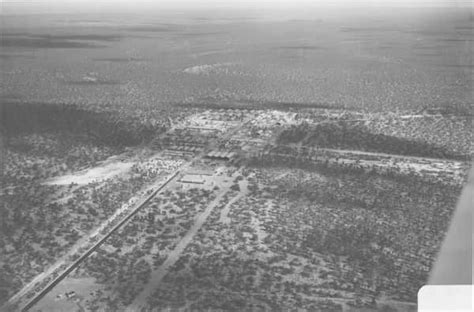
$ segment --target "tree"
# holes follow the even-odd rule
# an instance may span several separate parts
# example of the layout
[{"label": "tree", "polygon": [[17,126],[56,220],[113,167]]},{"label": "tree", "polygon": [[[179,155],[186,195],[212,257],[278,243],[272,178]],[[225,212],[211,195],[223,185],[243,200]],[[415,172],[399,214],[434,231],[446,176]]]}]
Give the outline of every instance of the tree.
[{"label": "tree", "polygon": [[89,206],[88,211],[89,213],[94,216],[98,216],[98,213],[94,208],[90,207]]}]

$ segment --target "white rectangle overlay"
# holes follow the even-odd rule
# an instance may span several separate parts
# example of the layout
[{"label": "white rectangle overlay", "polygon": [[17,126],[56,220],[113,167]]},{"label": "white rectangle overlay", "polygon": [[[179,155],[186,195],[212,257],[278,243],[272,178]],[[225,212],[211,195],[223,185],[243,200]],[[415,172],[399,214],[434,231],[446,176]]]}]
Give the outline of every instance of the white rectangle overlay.
[{"label": "white rectangle overlay", "polygon": [[437,312],[441,311],[452,312],[468,312],[474,311],[473,306],[474,289],[473,285],[425,285],[418,291],[418,312]]}]

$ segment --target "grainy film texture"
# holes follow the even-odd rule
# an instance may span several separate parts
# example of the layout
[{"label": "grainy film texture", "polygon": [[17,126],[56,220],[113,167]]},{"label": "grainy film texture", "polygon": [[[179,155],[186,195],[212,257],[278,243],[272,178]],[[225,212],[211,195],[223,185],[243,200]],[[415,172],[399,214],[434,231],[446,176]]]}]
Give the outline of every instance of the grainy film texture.
[{"label": "grainy film texture", "polygon": [[416,311],[418,288],[427,283],[466,179],[472,155],[473,49],[474,36],[472,3],[423,1],[416,5],[376,2],[336,3],[288,2],[150,2],[34,1],[30,3],[6,0],[1,10],[0,91],[1,172],[0,205],[0,311],[310,311],[335,312]]}]

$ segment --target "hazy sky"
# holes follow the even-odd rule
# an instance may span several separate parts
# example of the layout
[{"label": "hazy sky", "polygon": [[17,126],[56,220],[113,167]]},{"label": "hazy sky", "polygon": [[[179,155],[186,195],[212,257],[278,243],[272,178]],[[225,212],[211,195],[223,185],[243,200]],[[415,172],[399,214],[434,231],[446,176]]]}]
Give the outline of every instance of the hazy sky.
[{"label": "hazy sky", "polygon": [[134,11],[154,9],[158,10],[171,9],[201,9],[224,8],[251,9],[297,8],[322,7],[346,7],[350,6],[365,7],[371,7],[390,6],[399,7],[448,6],[461,7],[472,6],[472,0],[0,0],[2,3],[0,8],[3,14],[50,12],[90,12],[123,11],[132,10]]}]

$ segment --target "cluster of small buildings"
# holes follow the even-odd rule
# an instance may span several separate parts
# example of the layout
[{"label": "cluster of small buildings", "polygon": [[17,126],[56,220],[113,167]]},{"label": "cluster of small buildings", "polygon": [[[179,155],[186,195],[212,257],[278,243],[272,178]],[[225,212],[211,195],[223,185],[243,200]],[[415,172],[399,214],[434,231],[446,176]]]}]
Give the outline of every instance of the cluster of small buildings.
[{"label": "cluster of small buildings", "polygon": [[205,155],[206,158],[218,160],[223,160],[228,161],[236,157],[237,156],[236,153],[232,152],[220,151],[212,151]]},{"label": "cluster of small buildings", "polygon": [[171,145],[167,147],[167,148],[168,151],[172,151],[186,153],[194,153],[202,151],[202,149],[206,146],[202,145],[195,145],[181,144],[179,145]]},{"label": "cluster of small buildings", "polygon": [[204,169],[195,169],[185,173],[178,181],[182,183],[203,184],[206,182],[206,177],[208,178],[214,175],[214,170]]},{"label": "cluster of small buildings", "polygon": [[60,300],[64,298],[68,299],[72,299],[76,298],[76,293],[75,291],[71,291],[69,292],[65,292],[64,294],[60,294],[56,296],[56,300]]}]

